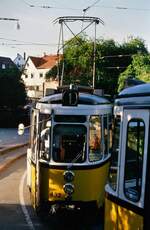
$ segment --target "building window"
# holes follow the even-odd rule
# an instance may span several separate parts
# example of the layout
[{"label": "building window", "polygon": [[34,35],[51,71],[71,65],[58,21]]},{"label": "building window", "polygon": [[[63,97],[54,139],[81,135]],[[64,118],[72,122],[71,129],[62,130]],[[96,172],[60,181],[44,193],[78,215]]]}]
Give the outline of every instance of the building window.
[{"label": "building window", "polygon": [[28,86],[28,90],[34,90],[34,86]]},{"label": "building window", "polygon": [[40,73],[40,78],[44,77],[43,76],[43,73]]},{"label": "building window", "polygon": [[2,64],[2,69],[6,69],[6,65],[4,64]]},{"label": "building window", "polygon": [[144,150],[145,129],[145,125],[142,119],[133,119],[129,121],[127,129],[127,139],[126,148],[125,167],[124,186],[124,192],[126,197],[131,200],[135,202],[139,201],[141,195],[142,179],[143,160]]},{"label": "building window", "polygon": [[28,75],[25,75],[25,78],[28,78]]},{"label": "building window", "polygon": [[34,76],[33,72],[32,74],[31,72],[31,78],[35,77]]}]

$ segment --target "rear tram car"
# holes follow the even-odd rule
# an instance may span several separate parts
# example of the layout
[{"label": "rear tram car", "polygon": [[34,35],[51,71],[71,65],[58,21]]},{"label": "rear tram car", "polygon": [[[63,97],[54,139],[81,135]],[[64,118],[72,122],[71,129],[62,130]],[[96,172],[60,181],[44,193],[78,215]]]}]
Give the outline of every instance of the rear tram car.
[{"label": "rear tram car", "polygon": [[104,201],[104,188],[108,174],[110,154],[110,131],[112,107],[108,100],[103,97],[97,96],[90,92],[80,88],[76,89],[62,89],[58,92],[52,95],[40,99],[32,110],[31,121],[31,144],[27,154],[27,182],[31,193],[31,197],[33,206],[37,211],[45,209],[49,209],[54,205],[67,206],[65,205],[80,206],[87,204],[92,204],[98,208],[102,206]]},{"label": "rear tram car", "polygon": [[111,163],[109,173],[109,181],[105,189],[106,193],[105,202],[105,230],[118,229],[122,230],[127,229],[135,230],[140,229],[150,229],[150,84],[144,84],[125,89],[121,92],[115,101],[114,112],[114,128],[113,147]]}]

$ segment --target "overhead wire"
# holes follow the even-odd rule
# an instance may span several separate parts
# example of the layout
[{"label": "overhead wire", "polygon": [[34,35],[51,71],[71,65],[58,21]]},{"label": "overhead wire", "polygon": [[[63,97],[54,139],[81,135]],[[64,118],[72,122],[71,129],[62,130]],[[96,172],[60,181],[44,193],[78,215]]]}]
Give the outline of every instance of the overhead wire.
[{"label": "overhead wire", "polygon": [[84,13],[91,8],[97,4],[100,0],[97,0],[89,6],[83,9],[83,11]]},{"label": "overhead wire", "polygon": [[27,5],[32,8],[39,8],[48,9],[52,9],[67,10],[80,10],[80,11],[83,9],[75,8],[70,8],[66,7],[68,8],[64,7],[60,7],[45,5],[37,5],[31,4],[23,0],[23,2]]},{"label": "overhead wire", "polygon": [[114,6],[96,5],[100,0],[97,0],[93,3],[87,7],[83,9],[79,8],[75,8],[63,7],[52,6],[46,5],[37,5],[31,4],[24,0],[22,1],[27,5],[32,8],[36,7],[46,9],[53,9],[68,10],[76,10],[84,12],[88,11],[89,9],[93,7],[96,8],[104,8],[108,9],[106,8],[121,10],[128,10],[143,11],[150,11],[150,8],[140,8],[134,7],[118,6]]},{"label": "overhead wire", "polygon": [[26,46],[30,45],[35,46],[57,46],[57,44],[46,44],[38,43],[40,44],[36,43],[27,43],[29,44],[21,43],[2,43],[4,42],[0,43],[0,45],[4,45],[9,46],[9,45],[22,46]]},{"label": "overhead wire", "polygon": [[18,40],[14,39],[10,39],[2,37],[0,37],[0,40],[2,40],[14,42],[21,42],[19,43],[6,43],[4,42],[0,43],[2,45],[27,45],[42,46],[55,46],[58,44],[52,43],[42,43],[27,41]]},{"label": "overhead wire", "polygon": [[150,8],[133,8],[135,7],[131,8],[133,7],[118,6],[102,6],[98,5],[93,7],[98,8],[107,8],[105,9],[109,8],[107,9],[111,8],[110,9],[125,10],[129,10],[142,11],[150,11]]}]

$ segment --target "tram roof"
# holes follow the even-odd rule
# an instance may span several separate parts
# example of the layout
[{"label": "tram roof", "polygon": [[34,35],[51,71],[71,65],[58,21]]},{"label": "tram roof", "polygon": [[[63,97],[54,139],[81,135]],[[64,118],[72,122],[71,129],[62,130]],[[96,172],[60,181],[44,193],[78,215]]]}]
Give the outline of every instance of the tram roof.
[{"label": "tram roof", "polygon": [[146,83],[146,84],[137,85],[132,87],[127,88],[121,91],[117,97],[115,101],[115,105],[145,105],[149,105],[150,107],[150,83]]},{"label": "tram roof", "polygon": [[[79,97],[78,104],[87,105],[95,105],[106,104],[110,104],[110,103],[105,97],[94,95],[95,94],[81,93],[79,91]],[[39,103],[52,104],[62,104],[62,93],[57,93],[59,94],[51,94],[53,95],[43,97],[43,98],[38,101]]]}]

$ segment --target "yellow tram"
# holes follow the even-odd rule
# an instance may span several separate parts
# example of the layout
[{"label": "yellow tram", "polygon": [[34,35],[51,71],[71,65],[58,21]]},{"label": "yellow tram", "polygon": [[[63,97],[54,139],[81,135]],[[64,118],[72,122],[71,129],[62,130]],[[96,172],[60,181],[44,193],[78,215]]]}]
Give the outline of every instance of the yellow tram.
[{"label": "yellow tram", "polygon": [[61,206],[71,205],[76,207],[88,204],[92,204],[97,207],[102,207],[104,200],[104,188],[108,173],[110,154],[110,131],[112,107],[108,100],[103,97],[97,96],[85,88],[78,87],[78,89],[70,88],[63,89],[63,87],[54,94],[40,99],[32,110],[31,121],[31,143],[27,153],[27,183],[30,190],[33,207],[37,210],[48,209],[57,204]]},{"label": "yellow tram", "polygon": [[105,230],[109,230],[116,229],[125,230],[150,229],[150,169],[149,165],[150,159],[150,84],[144,84],[125,89],[121,92],[115,101],[114,112],[114,130],[113,147],[111,163],[109,173],[109,180],[105,189],[106,193],[105,202]]}]

